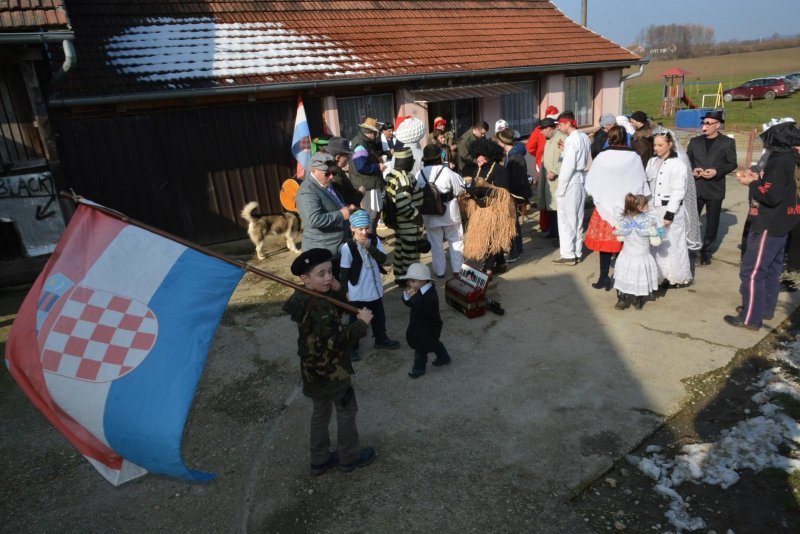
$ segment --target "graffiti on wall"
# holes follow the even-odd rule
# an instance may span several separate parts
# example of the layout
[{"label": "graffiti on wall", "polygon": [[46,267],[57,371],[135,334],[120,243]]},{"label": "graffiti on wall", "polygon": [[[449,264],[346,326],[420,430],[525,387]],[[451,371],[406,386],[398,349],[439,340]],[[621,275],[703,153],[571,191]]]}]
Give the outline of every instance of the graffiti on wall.
[{"label": "graffiti on wall", "polygon": [[63,215],[58,201],[52,176],[48,171],[23,175],[0,177],[0,221],[13,223],[22,244],[24,254],[29,257],[47,254],[53,251],[65,228]]}]

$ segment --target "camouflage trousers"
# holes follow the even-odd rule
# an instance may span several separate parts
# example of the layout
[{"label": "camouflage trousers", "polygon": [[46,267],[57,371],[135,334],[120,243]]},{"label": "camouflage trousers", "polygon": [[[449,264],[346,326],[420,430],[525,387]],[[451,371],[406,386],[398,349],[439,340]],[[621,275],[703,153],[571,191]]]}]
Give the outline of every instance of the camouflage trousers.
[{"label": "camouflage trousers", "polygon": [[329,460],[331,443],[329,429],[329,425],[333,407],[336,407],[338,441],[337,445],[340,463],[347,464],[357,461],[359,454],[359,436],[356,424],[356,416],[358,409],[355,395],[351,387],[344,391],[323,397],[312,397],[313,407],[310,429],[310,464],[323,464]]}]

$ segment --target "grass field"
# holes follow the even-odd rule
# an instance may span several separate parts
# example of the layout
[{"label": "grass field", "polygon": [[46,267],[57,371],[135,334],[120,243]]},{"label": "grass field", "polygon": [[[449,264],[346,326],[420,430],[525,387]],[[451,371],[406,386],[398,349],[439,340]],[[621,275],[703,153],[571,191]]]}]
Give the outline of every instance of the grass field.
[{"label": "grass field", "polygon": [[[674,117],[659,117],[662,104],[664,81],[658,74],[672,67],[679,67],[692,73],[686,76],[686,95],[700,107],[703,94],[715,94],[720,81],[724,89],[734,87],[752,78],[800,71],[800,47],[777,50],[678,60],[653,61],[647,65],[642,76],[626,83],[624,113],[641,110],[669,126],[674,126]],[[772,100],[754,100],[751,109],[747,101],[736,101],[725,104],[726,114],[726,129],[742,130],[754,127],[758,128],[771,117],[791,117],[800,120],[800,91],[789,97]],[[690,82],[710,82],[703,85],[689,85]],[[634,72],[639,69],[630,69],[624,73]]]}]

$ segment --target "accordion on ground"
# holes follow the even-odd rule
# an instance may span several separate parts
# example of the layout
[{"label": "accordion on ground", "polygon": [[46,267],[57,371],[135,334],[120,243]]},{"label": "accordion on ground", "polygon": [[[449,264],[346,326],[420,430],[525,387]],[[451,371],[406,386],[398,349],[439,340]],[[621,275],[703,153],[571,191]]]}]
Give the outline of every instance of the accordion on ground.
[{"label": "accordion on ground", "polygon": [[448,280],[445,286],[445,299],[448,305],[459,311],[469,318],[484,316],[486,312],[486,287],[489,275],[464,263],[458,277]]}]

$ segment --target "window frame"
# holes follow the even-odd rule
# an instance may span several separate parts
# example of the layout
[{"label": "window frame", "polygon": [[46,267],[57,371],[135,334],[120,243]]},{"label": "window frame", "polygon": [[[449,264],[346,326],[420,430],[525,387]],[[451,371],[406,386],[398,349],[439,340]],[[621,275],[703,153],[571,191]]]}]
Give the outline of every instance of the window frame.
[{"label": "window frame", "polygon": [[[340,135],[346,139],[351,139],[359,133],[358,126],[367,117],[374,117],[380,122],[389,122],[394,123],[396,112],[394,94],[390,92],[385,93],[379,93],[362,95],[346,96],[336,96],[337,111],[339,118]],[[375,112],[375,104],[371,102],[374,99],[386,98],[387,96],[389,100],[389,107],[392,111],[388,117],[376,116],[380,114],[387,114],[385,109],[380,112]],[[356,102],[357,114],[355,118],[342,116],[346,113],[345,109],[349,107],[349,102]],[[354,124],[350,123],[355,120]]]},{"label": "window frame", "polygon": [[[578,74],[571,76],[565,76],[564,87],[564,109],[572,111],[575,115],[575,119],[578,127],[584,127],[594,125],[594,108],[595,86],[595,73],[588,74]],[[581,79],[587,79],[590,84],[588,91],[585,91],[588,105],[587,107],[580,107],[578,100],[580,97],[580,89],[578,85]],[[578,93],[575,99],[571,99],[569,94],[570,88],[570,80],[577,80],[575,89]]]},{"label": "window frame", "polygon": [[[514,93],[500,96],[501,117],[509,124],[509,127],[518,132],[523,137],[527,137],[537,124],[539,119],[538,114],[541,97],[540,89],[541,85],[539,79],[533,79],[513,82],[514,85],[526,89],[525,93]],[[519,111],[520,115],[512,118],[514,107]],[[519,98],[528,98],[528,102],[515,102]]]}]

